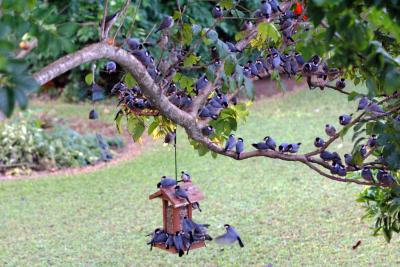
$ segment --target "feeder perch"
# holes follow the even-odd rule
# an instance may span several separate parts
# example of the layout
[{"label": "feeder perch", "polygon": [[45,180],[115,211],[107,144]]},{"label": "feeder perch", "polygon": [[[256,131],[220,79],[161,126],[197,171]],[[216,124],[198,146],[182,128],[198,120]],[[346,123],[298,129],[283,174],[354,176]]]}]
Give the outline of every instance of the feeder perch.
[{"label": "feeder perch", "polygon": [[[149,198],[151,200],[157,198],[161,198],[163,207],[163,230],[170,234],[174,234],[178,231],[182,231],[182,221],[185,216],[190,219],[192,219],[192,213],[193,207],[186,200],[177,198],[175,195],[175,191],[174,186],[164,188],[160,188],[160,190],[150,195]],[[203,194],[196,185],[191,182],[185,182],[178,185],[187,192],[189,199],[191,203],[198,202],[204,199],[204,195]],[[205,245],[205,240],[193,242],[189,250],[204,247]],[[160,243],[161,244],[155,244],[154,246],[172,253],[178,253],[174,247],[166,249],[165,245]]]}]

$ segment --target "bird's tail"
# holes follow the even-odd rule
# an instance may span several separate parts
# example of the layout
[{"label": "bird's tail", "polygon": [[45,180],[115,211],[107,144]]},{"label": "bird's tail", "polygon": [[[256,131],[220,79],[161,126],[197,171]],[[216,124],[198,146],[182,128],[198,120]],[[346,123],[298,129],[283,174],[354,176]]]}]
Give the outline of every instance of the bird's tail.
[{"label": "bird's tail", "polygon": [[237,239],[239,243],[240,247],[244,247],[244,245],[241,239],[240,238],[239,236]]}]

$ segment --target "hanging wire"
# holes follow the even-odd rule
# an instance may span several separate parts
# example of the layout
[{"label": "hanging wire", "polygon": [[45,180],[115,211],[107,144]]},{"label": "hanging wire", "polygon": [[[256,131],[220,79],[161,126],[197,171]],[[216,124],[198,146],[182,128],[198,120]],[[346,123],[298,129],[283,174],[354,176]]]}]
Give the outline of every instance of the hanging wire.
[{"label": "hanging wire", "polygon": [[177,131],[175,127],[174,134],[175,132],[174,139],[174,155],[175,171],[175,178],[177,182],[178,179],[177,162]]}]

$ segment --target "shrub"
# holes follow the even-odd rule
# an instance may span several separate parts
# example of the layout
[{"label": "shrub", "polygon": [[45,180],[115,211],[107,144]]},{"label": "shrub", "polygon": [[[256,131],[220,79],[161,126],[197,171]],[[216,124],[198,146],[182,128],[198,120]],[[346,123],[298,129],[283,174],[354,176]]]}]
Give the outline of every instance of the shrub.
[{"label": "shrub", "polygon": [[46,170],[90,165],[100,161],[110,161],[112,157],[109,147],[117,148],[122,147],[122,142],[120,138],[104,138],[100,135],[83,135],[65,126],[57,125],[49,129],[43,129],[41,120],[29,113],[24,113],[24,115],[19,117],[0,126],[0,145],[2,148],[0,151],[0,172],[10,175],[17,174],[28,174],[33,170]]}]

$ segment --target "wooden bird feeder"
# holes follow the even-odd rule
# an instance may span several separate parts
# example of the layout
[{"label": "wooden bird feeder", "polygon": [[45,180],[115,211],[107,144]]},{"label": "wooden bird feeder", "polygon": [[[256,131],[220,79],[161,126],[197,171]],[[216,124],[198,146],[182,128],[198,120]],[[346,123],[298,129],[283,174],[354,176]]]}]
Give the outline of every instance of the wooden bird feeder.
[{"label": "wooden bird feeder", "polygon": [[[182,221],[185,216],[190,219],[192,219],[192,211],[193,209],[192,204],[188,203],[186,200],[175,197],[175,191],[174,186],[164,188],[160,188],[160,190],[150,195],[149,198],[151,200],[157,198],[161,198],[163,207],[163,231],[170,234],[174,234],[178,231],[182,231]],[[178,185],[187,192],[190,202],[193,203],[198,202],[204,199],[204,195],[203,194],[196,185],[191,182],[185,182]],[[165,244],[159,243],[161,244],[155,244],[154,246],[172,253],[177,253],[175,247],[171,247],[168,249],[166,249]],[[205,246],[205,241],[203,240],[201,241],[197,241],[191,244],[190,250],[203,247]]]}]

